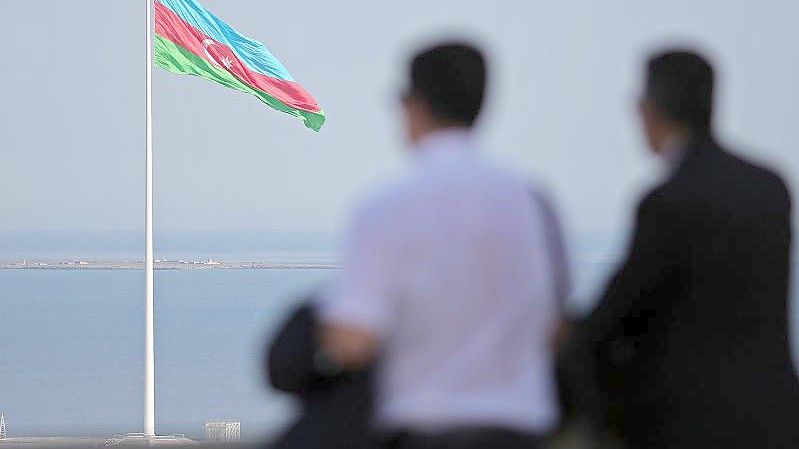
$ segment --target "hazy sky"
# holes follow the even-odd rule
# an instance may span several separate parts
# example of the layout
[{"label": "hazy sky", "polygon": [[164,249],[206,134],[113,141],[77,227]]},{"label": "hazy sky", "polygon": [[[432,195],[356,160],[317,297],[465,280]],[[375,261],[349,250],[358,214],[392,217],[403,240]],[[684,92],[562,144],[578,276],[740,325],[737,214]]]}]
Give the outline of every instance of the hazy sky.
[{"label": "hazy sky", "polygon": [[[329,119],[320,135],[307,130],[295,119],[267,108],[254,98],[199,79],[154,70],[156,226],[160,229],[340,229],[355,201],[375,184],[405,167],[396,98],[408,55],[421,44],[446,35],[463,36],[482,44],[490,53],[493,72],[490,100],[481,128],[485,149],[527,173],[544,178],[554,192],[571,229],[615,229],[627,225],[633,202],[658,168],[644,152],[633,112],[644,57],[652,49],[673,41],[694,43],[710,52],[721,73],[718,123],[725,140],[777,167],[798,188],[799,164],[799,50],[799,3],[794,0],[759,2],[745,0],[615,1],[487,1],[483,0],[323,1],[204,0],[204,5],[245,34],[265,42],[326,109]],[[144,0],[0,0],[0,87],[0,229],[138,229],[143,221],[144,139]]]}]

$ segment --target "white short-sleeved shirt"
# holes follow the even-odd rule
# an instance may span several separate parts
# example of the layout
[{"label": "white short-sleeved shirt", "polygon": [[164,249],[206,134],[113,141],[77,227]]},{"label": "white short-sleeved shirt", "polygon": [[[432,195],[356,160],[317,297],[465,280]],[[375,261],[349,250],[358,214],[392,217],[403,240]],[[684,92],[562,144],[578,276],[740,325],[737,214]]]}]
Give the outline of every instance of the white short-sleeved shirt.
[{"label": "white short-sleeved shirt", "polygon": [[553,278],[555,269],[550,256],[544,230],[545,220],[531,195],[529,182],[489,164],[478,152],[467,130],[450,130],[427,136],[416,149],[418,160],[411,175],[367,201],[354,218],[342,278],[321,301],[322,320],[370,330],[382,339],[377,386],[377,426],[384,429],[409,428],[430,431],[468,425],[497,426],[538,433],[551,430],[558,420],[552,337],[559,313]]}]

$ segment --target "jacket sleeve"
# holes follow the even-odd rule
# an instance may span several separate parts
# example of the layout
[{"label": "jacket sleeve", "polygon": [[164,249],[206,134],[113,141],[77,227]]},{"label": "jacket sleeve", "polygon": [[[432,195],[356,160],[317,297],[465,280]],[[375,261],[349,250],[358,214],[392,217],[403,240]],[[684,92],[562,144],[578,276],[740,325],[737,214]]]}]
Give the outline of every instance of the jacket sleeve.
[{"label": "jacket sleeve", "polygon": [[265,365],[270,385],[277,390],[294,394],[306,394],[322,382],[334,380],[337,376],[320,373],[315,360],[317,354],[318,344],[316,336],[317,322],[312,304],[314,300],[312,296],[302,303],[289,317],[269,344],[266,352]]},{"label": "jacket sleeve", "polygon": [[680,248],[679,224],[680,216],[676,208],[672,206],[658,190],[645,197],[638,209],[633,240],[625,260],[617,273],[610,282],[598,305],[583,323],[583,337],[593,342],[601,341],[612,333],[624,318],[646,304],[651,295],[670,275],[677,267]]}]

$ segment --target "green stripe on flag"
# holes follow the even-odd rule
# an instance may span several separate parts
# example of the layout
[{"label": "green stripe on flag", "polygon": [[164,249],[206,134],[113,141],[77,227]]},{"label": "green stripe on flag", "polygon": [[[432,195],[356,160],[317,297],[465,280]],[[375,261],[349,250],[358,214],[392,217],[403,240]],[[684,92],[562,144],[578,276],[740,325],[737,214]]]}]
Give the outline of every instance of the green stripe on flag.
[{"label": "green stripe on flag", "polygon": [[247,85],[230,73],[220,68],[216,67],[206,60],[192,53],[186,49],[159,35],[154,35],[155,64],[164,69],[179,74],[198,76],[218,83],[230,88],[253,95],[274,109],[293,115],[302,119],[307,127],[318,132],[326,120],[323,110],[318,113],[305,111],[290,107],[267,93],[253,88]]}]

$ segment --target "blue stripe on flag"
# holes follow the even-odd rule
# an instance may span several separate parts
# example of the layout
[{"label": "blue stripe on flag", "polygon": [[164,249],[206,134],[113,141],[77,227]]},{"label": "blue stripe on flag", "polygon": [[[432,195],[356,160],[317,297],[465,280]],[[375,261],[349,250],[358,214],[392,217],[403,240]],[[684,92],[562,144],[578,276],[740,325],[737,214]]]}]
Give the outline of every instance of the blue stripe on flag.
[{"label": "blue stripe on flag", "polygon": [[195,0],[156,0],[178,15],[186,22],[215,40],[229,46],[243,62],[249,66],[253,71],[269,76],[289,81],[295,81],[285,67],[263,44],[240,34],[226,23],[208,11]]}]

